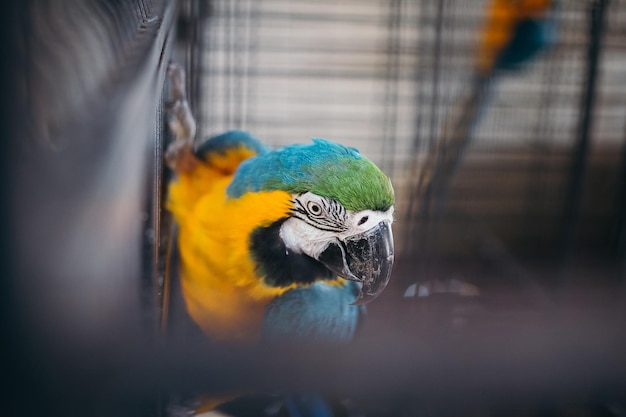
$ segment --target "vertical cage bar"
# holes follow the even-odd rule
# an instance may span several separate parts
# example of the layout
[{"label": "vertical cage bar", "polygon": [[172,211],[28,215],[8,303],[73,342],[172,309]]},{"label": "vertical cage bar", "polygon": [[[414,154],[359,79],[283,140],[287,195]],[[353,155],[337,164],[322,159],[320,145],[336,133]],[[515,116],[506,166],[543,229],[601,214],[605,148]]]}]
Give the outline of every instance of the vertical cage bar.
[{"label": "vertical cage bar", "polygon": [[593,112],[596,102],[596,95],[600,54],[602,46],[602,36],[605,30],[604,19],[606,9],[608,4],[608,0],[596,0],[589,4],[589,40],[585,72],[585,84],[580,104],[580,123],[577,130],[577,136],[570,167],[569,180],[567,186],[562,227],[561,255],[565,264],[569,262],[573,254],[581,209],[584,183],[591,142],[591,132],[593,121]]},{"label": "vertical cage bar", "polygon": [[388,35],[386,73],[385,110],[383,122],[382,170],[393,176],[395,164],[394,161],[397,129],[398,96],[400,63],[401,32],[402,18],[402,0],[392,0],[389,5],[389,12],[387,26],[387,37]]}]

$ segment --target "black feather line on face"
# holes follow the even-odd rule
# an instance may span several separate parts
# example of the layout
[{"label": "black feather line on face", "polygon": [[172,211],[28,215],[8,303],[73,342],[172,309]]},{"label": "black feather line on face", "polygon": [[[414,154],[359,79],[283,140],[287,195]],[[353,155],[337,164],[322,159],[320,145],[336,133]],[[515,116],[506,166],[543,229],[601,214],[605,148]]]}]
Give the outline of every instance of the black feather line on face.
[{"label": "black feather line on face", "polygon": [[250,251],[256,266],[256,272],[262,279],[266,285],[277,287],[285,287],[294,283],[303,284],[309,284],[322,279],[337,279],[336,275],[318,261],[304,254],[299,254],[289,251],[280,237],[280,227],[286,219],[282,219],[266,227],[257,227],[250,236]]},{"label": "black feather line on face", "polygon": [[309,212],[298,198],[294,198],[291,211],[294,216],[321,230],[335,232],[342,232],[347,230],[348,228],[345,224],[347,214],[345,208],[339,203],[333,200],[322,198],[321,203],[323,209],[321,214],[316,215]]}]

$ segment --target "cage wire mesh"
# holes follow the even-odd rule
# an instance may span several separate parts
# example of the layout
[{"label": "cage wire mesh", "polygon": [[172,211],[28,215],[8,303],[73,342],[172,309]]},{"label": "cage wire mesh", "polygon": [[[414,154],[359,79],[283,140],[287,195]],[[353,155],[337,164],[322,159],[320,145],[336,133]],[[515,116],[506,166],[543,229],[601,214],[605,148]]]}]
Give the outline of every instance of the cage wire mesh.
[{"label": "cage wire mesh", "polygon": [[[419,215],[424,202],[415,190],[418,173],[445,131],[464,110],[462,100],[472,83],[480,33],[489,3],[440,0],[417,2],[394,0],[386,2],[261,0],[212,1],[212,16],[198,36],[202,57],[190,71],[198,76],[199,97],[196,106],[200,138],[232,128],[246,129],[273,146],[308,141],[310,137],[323,137],[357,147],[391,176],[397,195],[396,235],[399,260],[432,257],[461,258],[475,255],[480,242],[495,240],[521,256],[557,256],[567,227],[563,219],[568,206],[567,186],[571,176],[570,167],[581,122],[590,37],[588,28],[593,2],[558,2],[555,44],[520,70],[500,74],[474,127],[470,145],[447,190],[444,205],[437,221]],[[577,247],[603,256],[616,249],[620,177],[619,172],[624,145],[626,106],[626,14],[624,0],[610,1],[602,27],[600,63],[589,150],[585,156],[589,166],[584,179],[584,191],[575,239]]]}]

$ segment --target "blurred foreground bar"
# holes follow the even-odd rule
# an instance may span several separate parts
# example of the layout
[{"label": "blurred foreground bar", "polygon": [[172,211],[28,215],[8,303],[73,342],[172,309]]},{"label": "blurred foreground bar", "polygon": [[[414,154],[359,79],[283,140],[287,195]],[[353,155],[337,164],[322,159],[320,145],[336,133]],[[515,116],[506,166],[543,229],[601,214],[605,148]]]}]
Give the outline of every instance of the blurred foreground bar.
[{"label": "blurred foreground bar", "polygon": [[[580,406],[611,404],[626,398],[626,330],[617,311],[551,310],[549,319],[512,317],[495,322],[486,320],[455,332],[439,328],[412,330],[407,318],[400,315],[387,317],[392,326],[370,331],[352,346],[286,345],[249,348],[209,345],[171,345],[138,350],[126,347],[105,357],[93,357],[87,352],[63,352],[54,363],[59,369],[40,377],[49,378],[55,393],[52,409],[84,400],[92,415],[106,415],[121,406],[137,411],[163,394],[220,393],[256,390],[271,392],[282,389],[297,390],[313,390],[341,398],[349,397],[371,416],[383,410],[391,415],[413,415],[424,406],[442,415],[494,414],[498,412],[567,405]],[[61,374],[67,376],[60,385],[57,377]]]},{"label": "blurred foreground bar", "polygon": [[[98,1],[72,0],[64,1],[7,1],[2,18],[2,79],[3,104],[2,197],[1,300],[2,309],[0,333],[5,364],[0,372],[2,386],[0,414],[9,416],[88,413],[85,392],[93,381],[75,381],[70,378],[76,370],[97,369],[108,356],[146,343],[152,329],[145,324],[156,309],[142,293],[144,283],[141,258],[146,200],[150,199],[145,186],[152,187],[155,150],[161,124],[159,111],[166,67],[171,53],[177,2],[159,0]],[[63,362],[61,369],[56,361],[58,352],[80,352],[74,361]],[[45,405],[65,401],[59,409],[47,409]]]}]

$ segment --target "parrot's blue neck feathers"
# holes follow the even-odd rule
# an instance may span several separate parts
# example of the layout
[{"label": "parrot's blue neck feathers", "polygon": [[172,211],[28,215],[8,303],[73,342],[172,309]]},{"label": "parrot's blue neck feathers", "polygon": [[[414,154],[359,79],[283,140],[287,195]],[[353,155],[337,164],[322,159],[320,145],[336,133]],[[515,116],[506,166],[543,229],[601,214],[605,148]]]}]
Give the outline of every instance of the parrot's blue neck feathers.
[{"label": "parrot's blue neck feathers", "polygon": [[256,272],[263,280],[266,285],[277,287],[286,287],[295,283],[307,285],[321,279],[333,280],[338,277],[321,263],[309,256],[288,251],[283,241],[279,236],[281,224],[287,219],[282,219],[267,227],[259,227],[253,231],[250,237],[250,251],[256,265]]},{"label": "parrot's blue neck feathers", "polygon": [[249,192],[281,190],[294,194],[309,192],[336,200],[349,210],[358,211],[367,209],[384,211],[393,205],[394,197],[390,181],[372,162],[360,154],[356,149],[333,143],[316,137],[311,144],[298,144],[289,146],[256,156],[241,163],[227,191],[228,197],[237,198]]}]

